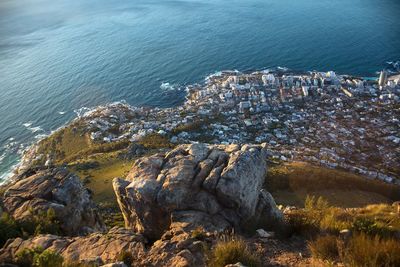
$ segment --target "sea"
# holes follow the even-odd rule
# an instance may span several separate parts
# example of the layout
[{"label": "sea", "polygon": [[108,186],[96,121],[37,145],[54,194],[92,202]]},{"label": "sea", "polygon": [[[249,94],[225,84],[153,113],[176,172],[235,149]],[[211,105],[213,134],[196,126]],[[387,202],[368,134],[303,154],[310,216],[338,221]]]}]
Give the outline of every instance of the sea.
[{"label": "sea", "polygon": [[400,60],[400,0],[181,0],[0,0],[0,180],[5,180],[27,146],[50,133],[74,118],[78,109],[122,100],[135,106],[169,107],[179,105],[184,101],[185,93],[183,89],[186,85],[203,81],[206,76],[219,70],[234,69],[245,71],[281,66],[296,70],[333,70],[340,74],[349,74],[372,77],[389,61]]}]

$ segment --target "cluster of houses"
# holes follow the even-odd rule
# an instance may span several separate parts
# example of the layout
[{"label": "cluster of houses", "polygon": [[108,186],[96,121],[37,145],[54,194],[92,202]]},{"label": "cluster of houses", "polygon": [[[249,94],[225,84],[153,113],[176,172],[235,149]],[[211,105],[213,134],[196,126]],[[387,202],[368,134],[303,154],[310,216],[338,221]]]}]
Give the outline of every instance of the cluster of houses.
[{"label": "cluster of houses", "polygon": [[[354,77],[327,72],[290,73],[286,71],[275,70],[249,73],[241,73],[237,71],[226,71],[207,77],[203,84],[196,84],[188,87],[187,99],[183,105],[175,108],[144,108],[132,107],[124,103],[114,103],[85,113],[82,118],[87,124],[93,142],[114,142],[122,139],[139,140],[148,134],[155,133],[169,137],[172,143],[183,143],[208,140],[206,142],[223,144],[238,143],[266,143],[270,149],[272,158],[282,160],[299,160],[308,161],[334,168],[342,168],[360,173],[367,177],[380,179],[393,183],[400,183],[400,78],[390,78],[382,71],[379,80]],[[184,127],[194,125],[197,127]]]}]

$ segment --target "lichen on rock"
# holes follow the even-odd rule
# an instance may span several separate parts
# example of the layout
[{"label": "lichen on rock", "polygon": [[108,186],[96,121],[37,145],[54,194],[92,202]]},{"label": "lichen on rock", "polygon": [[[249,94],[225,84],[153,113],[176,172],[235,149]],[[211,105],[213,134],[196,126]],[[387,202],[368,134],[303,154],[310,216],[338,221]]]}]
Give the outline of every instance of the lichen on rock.
[{"label": "lichen on rock", "polygon": [[114,190],[119,204],[124,216],[126,227],[131,228],[152,240],[157,240],[167,231],[178,225],[186,230],[193,229],[200,226],[209,231],[222,231],[231,227],[240,232],[247,222],[257,220],[262,216],[268,220],[277,222],[283,218],[272,197],[262,190],[267,170],[267,166],[263,146],[233,146],[197,144],[189,145],[181,145],[166,154],[158,154],[137,160],[126,179],[116,178],[113,182]]}]

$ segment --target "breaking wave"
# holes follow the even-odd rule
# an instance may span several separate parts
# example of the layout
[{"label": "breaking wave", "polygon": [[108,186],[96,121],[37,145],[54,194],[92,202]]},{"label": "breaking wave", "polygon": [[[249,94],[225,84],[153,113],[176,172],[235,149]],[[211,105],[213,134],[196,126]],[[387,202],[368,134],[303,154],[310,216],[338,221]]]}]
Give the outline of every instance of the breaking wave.
[{"label": "breaking wave", "polygon": [[43,129],[39,126],[34,126],[33,128],[32,123],[33,122],[26,122],[28,123],[23,123],[23,125],[25,128],[29,130],[33,133],[40,132],[38,131],[43,131]]},{"label": "breaking wave", "polygon": [[162,82],[160,86],[160,89],[164,91],[180,91],[182,90],[181,86],[178,85],[180,84],[172,84],[168,82]]}]

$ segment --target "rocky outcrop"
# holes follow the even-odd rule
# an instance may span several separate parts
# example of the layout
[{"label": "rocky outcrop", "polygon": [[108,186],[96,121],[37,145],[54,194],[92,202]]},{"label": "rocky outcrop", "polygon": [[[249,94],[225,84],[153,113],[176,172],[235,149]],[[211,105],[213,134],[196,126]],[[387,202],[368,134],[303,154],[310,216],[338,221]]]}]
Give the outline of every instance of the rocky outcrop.
[{"label": "rocky outcrop", "polygon": [[29,220],[32,215],[52,209],[56,218],[60,223],[60,227],[63,232],[68,235],[73,235],[82,234],[95,231],[101,231],[105,230],[105,225],[97,212],[93,203],[89,192],[81,183],[79,177],[70,173],[64,168],[54,168],[52,169],[42,170],[31,173],[25,177],[21,177],[15,182],[9,186],[4,196],[3,203],[5,210],[14,218],[20,221]]},{"label": "rocky outcrop", "polygon": [[117,199],[124,216],[126,227],[131,228],[150,239],[155,240],[159,239],[165,231],[178,225],[186,230],[201,226],[208,231],[221,231],[227,228],[234,228],[240,231],[246,223],[262,220],[277,222],[282,219],[282,215],[277,209],[272,197],[268,192],[262,190],[267,169],[266,160],[266,153],[262,146],[236,145],[223,146],[225,145],[214,146],[202,144],[180,145],[168,153],[155,155],[138,159],[125,179],[118,178],[114,179],[113,184]]},{"label": "rocky outcrop", "polygon": [[31,249],[40,247],[45,250],[49,250],[60,254],[63,258],[65,263],[75,265],[81,263],[91,266],[124,266],[121,260],[125,260],[127,266],[159,267],[164,266],[184,267],[197,266],[206,266],[206,260],[204,247],[212,246],[212,244],[216,238],[212,233],[203,233],[204,237],[200,240],[192,236],[192,234],[184,231],[180,227],[175,227],[174,229],[167,232],[149,248],[145,247],[145,238],[131,230],[119,228],[112,228],[107,234],[97,233],[82,237],[63,237],[52,235],[41,235],[24,240],[20,238],[8,241],[0,251],[0,265],[3,263],[14,264],[18,253],[27,248]]},{"label": "rocky outcrop", "polygon": [[103,264],[117,262],[122,252],[131,254],[134,260],[140,259],[144,255],[145,249],[143,243],[143,238],[130,230],[118,228],[113,228],[107,234],[95,233],[82,237],[63,237],[52,235],[41,235],[25,240],[18,238],[9,241],[0,252],[0,262],[7,263],[13,263],[16,254],[26,248],[35,248],[40,247],[45,250],[50,250],[63,256],[65,262],[70,263],[90,263],[94,266],[99,266]]}]

